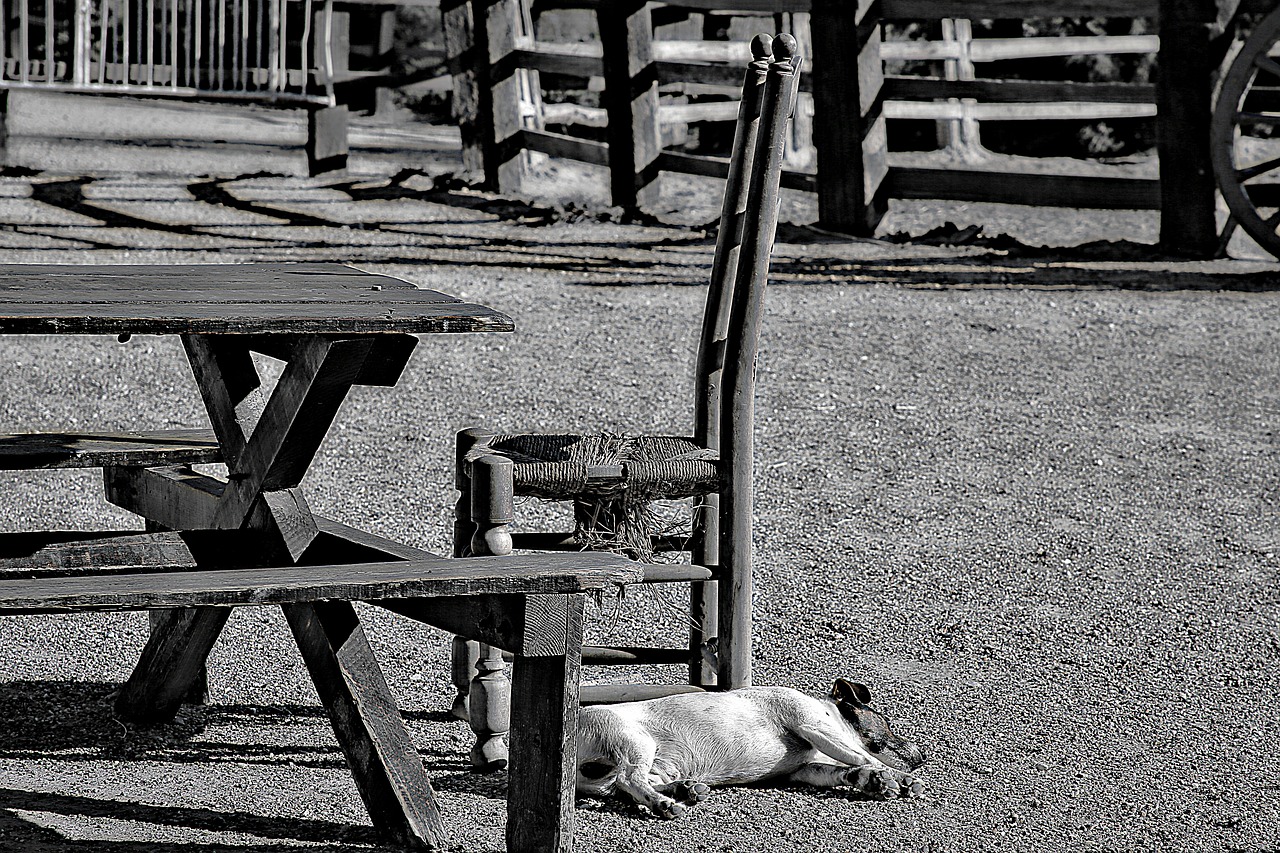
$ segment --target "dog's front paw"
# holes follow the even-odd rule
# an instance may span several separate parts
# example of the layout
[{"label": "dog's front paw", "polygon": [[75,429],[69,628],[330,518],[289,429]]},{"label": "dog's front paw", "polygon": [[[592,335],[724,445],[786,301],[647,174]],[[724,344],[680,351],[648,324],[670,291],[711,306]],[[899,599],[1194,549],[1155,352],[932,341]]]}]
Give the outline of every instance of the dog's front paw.
[{"label": "dog's front paw", "polygon": [[691,780],[680,780],[673,783],[673,796],[679,801],[689,805],[697,804],[706,801],[710,794],[710,787],[700,781],[689,779]]},{"label": "dog's front paw", "polygon": [[845,782],[858,791],[864,794],[885,799],[916,799],[924,794],[924,785],[922,781],[905,773],[886,767],[876,768],[865,766],[851,769],[845,775]]},{"label": "dog's front paw", "polygon": [[656,803],[653,808],[654,813],[659,817],[669,820],[677,819],[683,816],[687,810],[687,806],[684,804],[671,799],[664,798]]},{"label": "dog's front paw", "polygon": [[926,790],[926,786],[923,780],[909,775],[903,780],[901,797],[909,799],[918,799],[923,797]]}]

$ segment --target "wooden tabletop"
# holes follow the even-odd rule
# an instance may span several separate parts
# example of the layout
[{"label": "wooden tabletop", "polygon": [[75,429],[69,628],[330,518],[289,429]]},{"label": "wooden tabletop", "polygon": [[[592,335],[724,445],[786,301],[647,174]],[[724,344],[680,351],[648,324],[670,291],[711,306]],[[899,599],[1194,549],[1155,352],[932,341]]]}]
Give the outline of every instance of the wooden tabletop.
[{"label": "wooden tabletop", "polygon": [[77,334],[307,334],[483,332],[513,330],[512,320],[502,313],[434,291],[417,288],[407,282],[333,263],[145,266],[0,265],[0,333]]}]

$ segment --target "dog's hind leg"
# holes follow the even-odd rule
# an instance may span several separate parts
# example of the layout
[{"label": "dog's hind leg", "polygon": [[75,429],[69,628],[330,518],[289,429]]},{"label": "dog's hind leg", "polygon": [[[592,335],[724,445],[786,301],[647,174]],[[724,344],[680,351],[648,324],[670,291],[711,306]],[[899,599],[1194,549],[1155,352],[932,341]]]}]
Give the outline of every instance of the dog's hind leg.
[{"label": "dog's hind leg", "polygon": [[[616,782],[617,789],[623,792],[658,816],[667,819],[674,819],[682,816],[688,805],[699,800],[681,802],[670,795],[674,793],[688,794],[688,789],[682,788],[683,782],[675,782],[654,786],[649,779],[649,769],[652,762],[652,757],[647,761],[620,767]],[[687,783],[691,785],[698,785],[702,783]]]},{"label": "dog's hind leg", "polygon": [[688,805],[700,800],[689,798],[694,792],[693,787],[701,783],[665,782],[668,778],[654,768],[658,744],[647,732],[629,731],[611,743],[613,758],[612,789],[623,794],[660,817],[671,819],[680,817]]}]

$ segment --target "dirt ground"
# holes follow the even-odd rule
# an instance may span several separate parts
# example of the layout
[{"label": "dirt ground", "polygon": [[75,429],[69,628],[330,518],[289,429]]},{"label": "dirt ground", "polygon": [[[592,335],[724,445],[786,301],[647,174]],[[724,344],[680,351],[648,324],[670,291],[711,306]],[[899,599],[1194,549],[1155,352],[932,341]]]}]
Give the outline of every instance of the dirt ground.
[{"label": "dirt ground", "polygon": [[[900,730],[928,750],[922,803],[877,803],[834,792],[771,787],[721,790],[682,821],[661,822],[624,803],[580,802],[577,844],[582,851],[1148,851],[1280,850],[1280,474],[1280,266],[1267,259],[1184,264],[1157,257],[1153,216],[955,204],[895,205],[883,232],[917,239],[843,240],[810,229],[811,200],[789,196],[762,333],[757,411],[756,682],[824,691],[837,675],[865,681]],[[16,96],[9,165],[0,181],[0,261],[15,263],[164,263],[340,260],[494,306],[517,318],[515,335],[426,338],[396,389],[362,389],[347,403],[304,487],[315,511],[422,547],[448,549],[451,434],[460,427],[687,431],[696,320],[713,242],[697,225],[715,217],[715,186],[668,180],[659,223],[621,224],[580,172],[550,164],[521,201],[474,194],[443,177],[458,167],[447,131],[365,127],[349,173],[301,179],[295,127],[269,115],[252,150],[205,139],[146,147],[128,142],[129,118],[99,107],[101,139],[63,140],[56,126],[81,107],[64,100],[24,105]],[[282,617],[264,608],[235,613],[210,663],[214,698],[162,729],[134,730],[111,717],[111,699],[146,637],[138,614],[0,619],[0,850],[45,853],[211,853],[310,849],[355,853],[376,840]],[[0,337],[0,431],[201,425],[203,413],[176,341]],[[360,611],[434,782],[457,852],[502,850],[503,779],[469,773],[467,726],[450,719],[446,637],[367,607]],[[0,475],[0,529],[137,526],[102,501],[97,474]],[[590,633],[642,643],[684,631],[667,600],[640,593],[603,605]]]}]

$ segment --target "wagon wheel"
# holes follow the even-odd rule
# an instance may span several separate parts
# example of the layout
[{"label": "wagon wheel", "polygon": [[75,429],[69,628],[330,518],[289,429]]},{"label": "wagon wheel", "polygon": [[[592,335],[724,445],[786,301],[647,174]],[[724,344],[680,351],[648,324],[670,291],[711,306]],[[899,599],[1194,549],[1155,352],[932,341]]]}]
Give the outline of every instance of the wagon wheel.
[{"label": "wagon wheel", "polygon": [[1260,20],[1226,73],[1218,98],[1211,127],[1212,144],[1211,151],[1216,180],[1233,218],[1223,238],[1223,247],[1236,223],[1269,252],[1280,258],[1280,131],[1280,8]]}]

